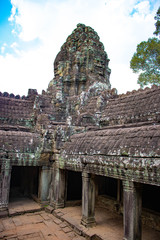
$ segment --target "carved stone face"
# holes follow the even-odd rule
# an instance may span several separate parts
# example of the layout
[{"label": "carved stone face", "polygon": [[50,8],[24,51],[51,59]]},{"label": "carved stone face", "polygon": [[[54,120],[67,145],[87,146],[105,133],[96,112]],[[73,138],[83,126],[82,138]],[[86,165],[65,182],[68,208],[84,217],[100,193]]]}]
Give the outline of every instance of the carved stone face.
[{"label": "carved stone face", "polygon": [[64,96],[69,96],[78,95],[89,88],[94,82],[99,82],[106,83],[109,89],[110,87],[109,77],[111,72],[108,66],[109,60],[105,51],[103,45],[99,40],[99,38],[97,34],[91,27],[87,27],[82,24],[78,24],[77,27],[67,39],[61,48],[61,50],[58,54],[55,60],[54,65],[54,71],[55,77],[51,84],[50,82],[49,89],[53,83],[58,89],[57,90],[61,89]]}]

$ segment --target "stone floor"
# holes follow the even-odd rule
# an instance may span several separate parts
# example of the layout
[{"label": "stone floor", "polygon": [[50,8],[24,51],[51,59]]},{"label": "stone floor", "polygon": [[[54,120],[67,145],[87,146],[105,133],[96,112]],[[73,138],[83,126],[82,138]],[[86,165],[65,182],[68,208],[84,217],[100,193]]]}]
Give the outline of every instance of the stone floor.
[{"label": "stone floor", "polygon": [[10,216],[19,214],[17,215],[23,214],[29,212],[34,212],[42,210],[41,206],[31,199],[27,198],[14,198],[10,201],[9,206],[9,214]]},{"label": "stone floor", "polygon": [[[70,240],[80,240],[87,239],[96,240],[100,239],[109,240],[119,240],[123,239],[123,233],[122,216],[116,214],[97,205],[95,214],[97,225],[94,227],[89,229],[84,227],[80,224],[81,216],[81,206],[67,207],[63,209],[58,209],[54,211],[50,207],[46,208],[46,211],[42,210],[40,206],[35,202],[31,200],[27,199],[20,200],[10,203],[9,208],[9,213],[10,217],[5,217],[0,219],[0,239],[7,240],[20,240],[24,239],[45,240]],[[147,227],[143,227],[143,240],[160,240],[160,232],[159,232]]]},{"label": "stone floor", "polygon": [[[112,212],[107,209],[97,206],[95,210],[95,217],[97,225],[95,227],[87,229],[80,224],[81,218],[81,206],[76,206],[74,207],[67,207],[63,209],[58,209],[54,211],[54,215],[64,220],[80,232],[89,237],[97,236],[101,239],[106,240],[122,240],[123,238],[123,220],[122,216]],[[143,226],[142,236],[142,240],[160,240],[160,232],[145,226]],[[94,238],[97,240],[99,238]]]},{"label": "stone floor", "polygon": [[27,213],[23,215],[14,216],[7,218],[0,219],[0,239],[9,240],[18,240],[27,239],[32,240],[30,239],[39,240],[71,240],[69,239],[76,240],[85,239],[85,238],[78,236],[72,229],[68,224],[60,220],[51,214],[47,213],[44,211],[39,211],[41,212],[31,213]]}]

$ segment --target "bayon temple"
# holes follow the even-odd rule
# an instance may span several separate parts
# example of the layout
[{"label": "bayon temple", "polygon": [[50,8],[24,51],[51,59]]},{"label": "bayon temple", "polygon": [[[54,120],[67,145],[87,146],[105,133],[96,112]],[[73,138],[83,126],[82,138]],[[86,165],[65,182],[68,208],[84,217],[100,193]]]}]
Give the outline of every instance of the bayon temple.
[{"label": "bayon temple", "polygon": [[96,225],[95,210],[96,202],[102,200],[105,205],[105,200],[111,198],[113,202],[112,210],[123,215],[124,240],[142,240],[141,227],[142,221],[160,232],[160,87],[155,86],[118,95],[116,89],[112,89],[109,78],[111,73],[108,56],[97,34],[93,29],[82,24],[78,24],[76,28],[63,45],[54,62],[54,78],[49,82],[48,89],[40,94],[34,89],[28,89],[28,96],[22,96],[0,92],[0,213],[7,214],[10,199],[14,197],[26,196],[32,198],[43,206],[49,206],[54,209],[65,208],[68,201],[74,201],[79,200],[82,207],[81,224],[88,228]]}]

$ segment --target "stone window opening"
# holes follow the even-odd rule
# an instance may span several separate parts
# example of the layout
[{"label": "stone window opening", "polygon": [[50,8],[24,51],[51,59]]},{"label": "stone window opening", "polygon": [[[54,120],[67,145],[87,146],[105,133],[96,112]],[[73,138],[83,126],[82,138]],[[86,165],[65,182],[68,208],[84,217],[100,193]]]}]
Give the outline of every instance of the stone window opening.
[{"label": "stone window opening", "polygon": [[145,184],[143,184],[142,193],[142,206],[143,208],[148,210],[150,211],[154,211],[159,213],[160,215],[160,187],[158,186],[151,185]]},{"label": "stone window opening", "polygon": [[117,211],[115,212],[120,212],[122,211],[123,193],[122,182],[121,180],[109,177],[101,176],[96,176],[96,202],[101,203],[99,204],[103,203],[106,207],[110,205],[112,206],[112,210]]},{"label": "stone window opening", "polygon": [[66,192],[66,201],[68,202],[67,206],[69,203],[69,202],[78,201],[76,202],[80,204],[82,199],[82,179],[81,172],[67,171],[67,177],[66,175],[67,180],[66,183],[67,181]]},{"label": "stone window opening", "polygon": [[21,198],[33,198],[36,200],[38,200],[39,174],[39,167],[23,166],[12,166],[11,178],[10,185],[10,190],[9,201],[12,201]]}]

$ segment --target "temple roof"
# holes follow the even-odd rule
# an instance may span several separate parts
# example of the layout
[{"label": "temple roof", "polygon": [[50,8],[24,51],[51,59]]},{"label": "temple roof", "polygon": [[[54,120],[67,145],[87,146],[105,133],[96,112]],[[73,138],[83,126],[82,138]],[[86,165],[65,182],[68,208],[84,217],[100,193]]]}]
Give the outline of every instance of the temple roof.
[{"label": "temple roof", "polygon": [[124,95],[118,95],[117,98],[112,99],[108,99],[106,106],[102,112],[100,120],[101,125],[112,125],[133,123],[137,123],[141,122],[141,123],[145,124],[145,122],[151,123],[160,122],[160,87],[154,86],[150,89],[150,88],[143,89],[145,90],[140,89],[136,91],[131,92]]},{"label": "temple roof", "polygon": [[84,157],[88,155],[102,155],[109,156],[142,157],[160,157],[160,125],[153,126],[149,126],[118,128],[111,128],[103,130],[93,131],[88,132],[79,134],[76,134],[71,137],[70,142],[66,143],[63,150],[67,155],[84,155]]}]

